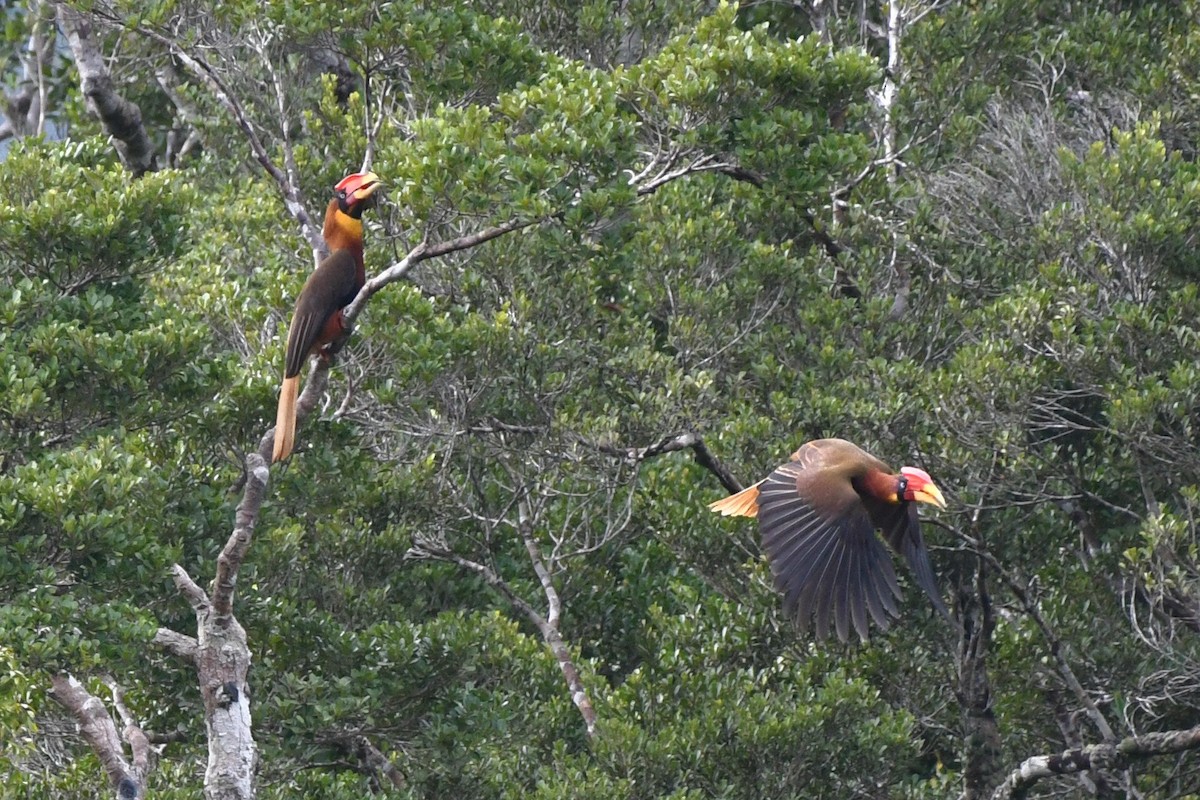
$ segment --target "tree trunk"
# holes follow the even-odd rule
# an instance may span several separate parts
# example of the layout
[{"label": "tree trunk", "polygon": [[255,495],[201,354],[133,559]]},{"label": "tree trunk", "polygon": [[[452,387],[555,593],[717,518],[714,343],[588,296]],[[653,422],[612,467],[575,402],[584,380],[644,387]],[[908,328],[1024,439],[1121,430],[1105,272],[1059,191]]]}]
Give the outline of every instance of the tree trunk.
[{"label": "tree trunk", "polygon": [[994,619],[990,596],[987,589],[984,562],[978,561],[973,591],[962,588],[959,593],[960,618],[963,630],[958,655],[958,695],[964,733],[964,784],[962,800],[977,800],[986,796],[999,781],[1002,753],[1001,739],[992,704],[992,696],[987,666],[988,652],[994,627]]}]

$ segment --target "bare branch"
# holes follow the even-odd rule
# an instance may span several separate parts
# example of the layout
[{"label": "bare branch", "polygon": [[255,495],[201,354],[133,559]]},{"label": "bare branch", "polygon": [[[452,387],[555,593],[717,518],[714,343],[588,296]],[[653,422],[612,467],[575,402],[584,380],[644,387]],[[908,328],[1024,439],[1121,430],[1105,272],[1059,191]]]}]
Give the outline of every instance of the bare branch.
[{"label": "bare branch", "polygon": [[[130,764],[125,757],[115,724],[100,700],[94,696],[74,677],[64,672],[52,677],[51,696],[71,713],[80,727],[80,732],[100,761],[109,779],[110,786],[119,800],[136,800],[144,796],[145,770],[148,766],[148,753],[143,753],[140,771],[136,748],[134,764]],[[131,717],[127,727],[133,723]]]},{"label": "bare branch", "polygon": [[549,571],[545,564],[539,547],[533,535],[533,524],[528,493],[518,500],[518,527],[534,570],[543,589],[547,602],[546,626],[557,630],[561,614],[561,602]]},{"label": "bare branch", "polygon": [[[308,213],[299,186],[292,183],[284,172],[275,163],[251,122],[245,109],[214,68],[201,58],[189,52],[175,39],[143,25],[135,25],[132,30],[168,48],[185,70],[203,84],[217,101],[229,112],[246,139],[256,160],[276,183],[289,213],[300,225],[301,232],[316,254],[324,254],[327,249],[321,234],[321,229]],[[128,21],[98,10],[93,12],[113,24],[128,28]]]},{"label": "bare branch", "polygon": [[177,147],[173,143],[169,146],[167,155],[169,164],[173,165],[179,163],[194,147],[202,142],[201,130],[203,119],[201,112],[194,105],[178,88],[179,76],[173,65],[168,63],[161,66],[155,70],[156,81],[175,108],[177,116],[189,129],[183,143]]},{"label": "bare branch", "polygon": [[[289,130],[284,80],[277,70],[269,54],[270,34],[263,33],[256,48],[264,67],[272,82],[276,98],[276,107],[279,117],[284,164],[287,176],[287,186],[296,190],[298,199],[298,188],[300,184],[300,172],[295,160],[295,155]],[[322,238],[320,245],[314,248],[314,260],[318,265],[328,250]],[[286,198],[288,189],[281,186]],[[303,227],[305,222],[297,217]],[[306,237],[310,232],[304,230]]]},{"label": "bare branch", "polygon": [[1025,797],[1029,789],[1041,779],[1056,775],[1070,775],[1092,769],[1124,769],[1134,762],[1161,755],[1166,755],[1200,748],[1200,725],[1189,729],[1179,730],[1128,737],[1118,742],[1103,743],[1064,751],[1057,754],[1031,757],[1022,762],[993,793],[993,800],[1014,800]]},{"label": "bare branch", "polygon": [[370,170],[373,162],[376,148],[376,138],[380,124],[383,119],[382,109],[376,124],[372,124],[371,116],[370,69],[366,65],[370,58],[364,58],[363,75],[363,129],[366,134],[366,147],[360,172],[366,172]]},{"label": "bare branch", "polygon": [[232,603],[237,574],[248,549],[269,478],[269,469],[264,458],[258,452],[247,455],[246,463],[248,476],[242,500],[237,509],[234,529],[219,556],[212,598],[213,611],[220,616],[232,616]]},{"label": "bare branch", "polygon": [[66,35],[81,79],[81,90],[90,108],[113,139],[122,162],[136,177],[157,169],[156,153],[143,124],[141,113],[137,105],[121,97],[117,92],[87,17],[66,3],[60,3],[57,10],[59,20]]},{"label": "bare branch", "polygon": [[124,690],[111,678],[105,681],[109,687],[112,694],[113,704],[123,724],[122,735],[123,740],[129,745],[132,756],[133,768],[138,775],[145,776],[149,773],[151,749],[149,740],[124,702]]},{"label": "bare branch", "polygon": [[405,558],[431,558],[450,562],[477,574],[490,586],[498,592],[540,629],[545,623],[545,618],[510,587],[508,583],[491,568],[446,549],[427,542],[415,545],[406,553]]},{"label": "bare branch", "polygon": [[[328,384],[330,359],[319,357],[313,362],[302,391],[297,401],[296,412],[298,422],[307,418],[318,406]],[[268,429],[260,440],[257,453],[265,463],[270,463],[274,439],[274,427]],[[244,475],[234,489],[239,490],[244,488],[246,475]]]},{"label": "bare branch", "polygon": [[172,568],[173,580],[177,588],[197,613],[206,611],[210,605],[210,601],[207,595],[201,587],[195,583],[182,566],[175,564]]},{"label": "bare branch", "polygon": [[195,638],[177,632],[166,628],[158,628],[153,639],[153,643],[173,654],[193,662],[196,656],[198,644]]},{"label": "bare branch", "polygon": [[743,486],[709,451],[700,435],[692,431],[664,437],[654,444],[640,448],[624,448],[612,445],[601,445],[597,447],[601,452],[621,458],[632,463],[639,463],[655,456],[687,449],[692,449],[697,463],[714,474],[726,489],[732,493],[742,491]]},{"label": "bare branch", "polygon": [[934,521],[933,524],[946,528],[971,546],[974,551],[987,562],[1013,593],[1021,604],[1023,610],[1036,624],[1046,641],[1056,664],[1059,675],[1085,710],[1089,718],[1107,742],[1114,741],[1116,737],[1111,726],[1082,685],[1066,657],[1064,645],[1041,613],[1039,606],[1023,583],[1000,563],[983,542],[951,527]]},{"label": "bare branch", "polygon": [[[430,543],[425,543],[411,547],[405,558],[433,558],[451,562],[480,576],[537,627],[547,645],[556,659],[571,692],[572,700],[581,713],[589,737],[595,734],[597,716],[570,651],[557,628],[557,622],[559,610],[556,604],[552,609],[555,616],[553,622],[534,608],[528,601],[518,595],[507,582],[490,567],[462,556],[442,546]],[[542,561],[535,543],[530,552],[535,561],[535,572]],[[557,594],[550,585],[554,600],[557,605]],[[550,580],[547,574],[543,587]],[[544,566],[538,577],[545,573]],[[526,543],[529,548],[528,537]]]}]

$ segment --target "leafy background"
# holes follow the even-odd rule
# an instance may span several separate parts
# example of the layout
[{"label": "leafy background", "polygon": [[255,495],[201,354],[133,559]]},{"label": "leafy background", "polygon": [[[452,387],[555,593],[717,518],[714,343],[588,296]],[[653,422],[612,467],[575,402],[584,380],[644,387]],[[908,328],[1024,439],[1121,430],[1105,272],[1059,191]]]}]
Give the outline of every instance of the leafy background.
[{"label": "leafy background", "polygon": [[[276,472],[239,585],[237,615],[249,634],[259,797],[353,798],[384,790],[354,746],[365,735],[404,775],[394,797],[685,798],[977,796],[1026,758],[1104,739],[1194,726],[1200,685],[1196,507],[1200,504],[1196,125],[1200,47],[1195,2],[908,3],[899,69],[887,74],[886,5],[667,2],[223,3],[124,1],[92,7],[118,90],[139,106],[164,167],[133,180],[88,112],[65,47],[39,65],[53,140],[16,135],[0,170],[0,746],[4,797],[92,798],[104,779],[97,760],[47,693],[51,675],[70,671],[103,697],[103,678],[115,678],[144,729],[168,736],[149,784],[155,797],[196,797],[206,750],[194,671],[150,643],[158,626],[186,632],[195,622],[169,581],[172,563],[207,581],[232,522],[242,458],[272,422],[287,315],[311,262],[307,245],[229,114],[162,43],[204,56],[248,112],[272,159],[290,154],[311,214],[370,144],[387,196],[367,224],[367,272],[378,273],[416,247],[516,221],[522,230],[424,263],[372,299],[290,464]],[[973,652],[907,585],[904,619],[860,646],[813,642],[782,618],[750,525],[704,511],[726,489],[686,448],[638,459],[633,452],[690,432],[743,483],[757,479],[808,438],[845,436],[890,462],[926,467],[951,501],[925,528],[947,599],[976,635]],[[1191,797],[1200,791],[1196,757],[1186,753],[1036,786],[1044,796]],[[543,633],[520,604],[550,613],[526,540],[538,547],[562,606],[557,628],[597,712],[590,738]],[[27,1],[4,9],[8,92],[27,90],[30,34],[53,23],[51,5]]]}]

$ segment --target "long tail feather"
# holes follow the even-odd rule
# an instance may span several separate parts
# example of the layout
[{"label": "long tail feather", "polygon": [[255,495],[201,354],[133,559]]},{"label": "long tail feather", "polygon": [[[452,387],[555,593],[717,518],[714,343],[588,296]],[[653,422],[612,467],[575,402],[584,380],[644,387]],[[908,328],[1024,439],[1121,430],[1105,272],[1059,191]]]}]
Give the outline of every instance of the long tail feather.
[{"label": "long tail feather", "polygon": [[760,482],[753,485],[739,492],[707,505],[709,509],[724,516],[737,516],[756,517],[758,513],[758,499]]},{"label": "long tail feather", "polygon": [[275,430],[272,463],[278,462],[285,459],[291,454],[294,444],[296,421],[296,404],[299,386],[299,375],[284,379],[280,393]]}]

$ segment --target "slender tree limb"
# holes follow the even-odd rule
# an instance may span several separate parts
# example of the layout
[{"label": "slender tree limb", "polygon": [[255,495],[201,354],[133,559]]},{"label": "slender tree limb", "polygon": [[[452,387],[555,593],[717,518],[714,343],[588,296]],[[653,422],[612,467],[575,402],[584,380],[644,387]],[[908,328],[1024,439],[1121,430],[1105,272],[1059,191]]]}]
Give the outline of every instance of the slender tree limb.
[{"label": "slender tree limb", "polygon": [[236,512],[234,529],[218,557],[212,600],[213,612],[219,616],[231,616],[234,589],[238,572],[248,550],[253,532],[264,497],[269,477],[269,469],[265,460],[259,453],[251,453],[246,458],[248,479],[244,490],[243,499]]},{"label": "slender tree limb", "polygon": [[[535,219],[514,219],[476,232],[433,244],[423,242],[415,247],[402,259],[367,281],[353,302],[344,309],[346,325],[352,325],[370,297],[384,287],[401,279],[416,266],[423,261],[472,248],[510,233],[562,218],[566,210]],[[637,187],[636,192],[638,196],[650,195],[668,183],[692,175],[707,172],[718,172],[762,185],[762,178],[731,164],[714,162],[712,156],[705,156],[697,159],[686,167],[664,171]]]},{"label": "slender tree limb", "polygon": [[173,64],[167,63],[156,69],[155,74],[157,83],[174,107],[178,118],[189,128],[182,144],[176,145],[172,142],[167,154],[169,164],[176,165],[195,147],[203,142],[203,136],[201,132],[203,125],[203,116],[199,110],[179,89],[179,75]]},{"label": "slender tree limb", "polygon": [[[325,357],[319,357],[313,361],[296,406],[297,423],[307,418],[320,404],[328,383],[331,360]],[[272,425],[260,440],[257,451],[259,457],[269,464],[272,457],[275,429]],[[240,491],[244,488],[246,479],[248,473],[244,473],[238,483],[233,487],[235,491]]]},{"label": "slender tree limb", "polygon": [[1014,800],[1025,797],[1030,788],[1043,778],[1059,775],[1072,775],[1086,770],[1103,769],[1124,769],[1137,761],[1161,755],[1167,755],[1200,748],[1200,725],[1192,728],[1127,737],[1117,742],[1109,742],[1067,750],[1057,754],[1036,756],[1027,759],[1014,769],[992,795],[993,800]]},{"label": "slender tree limb", "polygon": [[81,81],[81,90],[91,111],[98,117],[107,133],[112,137],[121,160],[135,177],[157,169],[157,155],[143,123],[140,108],[134,103],[126,100],[118,94],[92,30],[91,22],[85,15],[66,3],[60,3],[57,8],[58,18],[67,38]]},{"label": "slender tree limb", "polygon": [[621,458],[631,463],[639,463],[655,456],[691,448],[697,463],[715,475],[724,487],[732,494],[742,490],[743,486],[711,453],[700,435],[690,431],[684,433],[666,436],[649,446],[638,448],[624,448],[613,445],[601,445],[597,447],[601,452]]},{"label": "slender tree limb", "polygon": [[[584,720],[588,737],[595,736],[597,717],[570,651],[555,624],[514,591],[508,583],[490,567],[462,556],[440,545],[429,543],[414,545],[406,554],[405,558],[433,558],[451,562],[480,576],[486,583],[497,591],[535,626],[558,663],[570,690],[572,699]],[[542,563],[536,545],[531,552],[536,564]]]},{"label": "slender tree limb", "polygon": [[30,24],[30,32],[27,43],[19,55],[22,71],[20,80],[13,92],[0,95],[3,100],[3,118],[0,122],[0,142],[9,138],[30,135],[42,135],[45,131],[48,91],[45,75],[55,51],[54,8],[53,4],[39,0],[33,0],[27,4],[26,18]]},{"label": "slender tree limb", "polygon": [[447,561],[480,576],[488,586],[494,589],[536,626],[540,628],[545,621],[540,613],[514,591],[504,579],[488,566],[467,558],[445,548],[428,542],[414,544],[406,553],[405,558],[422,559],[430,558]]},{"label": "slender tree limb", "polygon": [[588,737],[594,736],[597,720],[596,713],[569,648],[561,635],[559,624],[561,617],[561,600],[533,533],[533,517],[528,495],[518,501],[518,528],[535,572],[542,587],[547,603],[547,613],[538,624],[544,640],[557,660],[570,691],[572,699],[584,720]]},{"label": "slender tree limb", "polygon": [[132,764],[135,771],[144,778],[150,771],[150,760],[152,751],[148,737],[138,724],[135,718],[124,702],[124,690],[117,684],[115,680],[111,678],[105,681],[111,691],[113,704],[124,726],[121,732],[122,738],[129,746],[132,758]]},{"label": "slender tree limb", "polygon": [[[287,186],[296,190],[296,198],[301,208],[305,206],[299,199],[298,188],[301,184],[300,173],[296,160],[288,123],[285,82],[283,78],[276,69],[268,53],[271,34],[262,33],[262,37],[256,48],[264,68],[271,79],[276,99],[276,109],[279,117],[283,158],[287,179]],[[328,253],[328,248],[322,236],[319,246],[314,248],[314,264],[318,266],[321,260]],[[286,189],[281,186],[286,198]],[[305,236],[309,237],[309,232],[305,230]],[[304,222],[297,217],[303,227]]]},{"label": "slender tree limb", "polygon": [[[648,195],[653,193],[663,186],[685,176],[707,172],[721,172],[732,169],[735,165],[724,163],[715,163],[715,156],[710,154],[702,156],[685,166],[672,170],[666,168],[653,178],[637,186],[636,192],[639,197]],[[671,162],[667,162],[669,167]]]},{"label": "slender tree limb", "polygon": [[369,55],[364,58],[362,67],[363,83],[363,129],[366,135],[366,146],[360,172],[366,172],[370,170],[374,160],[377,134],[384,115],[380,112],[379,119],[373,124],[371,117],[371,108],[372,98],[370,88],[371,71],[369,65]]},{"label": "slender tree limb", "polygon": [[[71,714],[79,725],[81,733],[97,756],[108,777],[114,796],[119,800],[138,800],[144,796],[144,782],[149,766],[149,746],[145,739],[114,688],[114,698],[119,704],[123,720],[127,714],[126,735],[139,743],[133,747],[133,762],[127,761],[115,724],[101,701],[93,695],[74,677],[63,672],[52,677],[51,696]],[[130,732],[131,726],[137,732]]]},{"label": "slender tree limb", "polygon": [[1012,592],[1025,612],[1040,630],[1049,647],[1060,677],[1076,698],[1093,724],[1107,742],[1115,741],[1116,737],[1107,720],[1083,687],[1066,657],[1064,645],[1041,613],[1040,609],[1024,584],[1006,569],[983,542],[953,527],[934,520],[928,522],[949,531],[969,545],[976,554],[988,564]]},{"label": "slender tree limb", "polygon": [[[1058,673],[1083,707],[1088,717],[1106,741],[1112,742],[1116,738],[1113,730],[1107,720],[1083,687],[1066,657],[1065,649],[1061,640],[1050,626],[1024,586],[996,563],[993,566],[1009,588],[1016,595],[1024,610],[1035,623],[1042,633],[1048,645],[1057,667]],[[989,561],[995,561],[990,552],[986,555]]]},{"label": "slender tree limb", "polygon": [[518,501],[518,528],[535,572],[547,600],[547,613],[545,617],[545,623],[548,627],[557,629],[561,615],[561,601],[551,575],[545,563],[533,534],[532,513],[527,495]]},{"label": "slender tree limb", "polygon": [[[328,251],[321,234],[321,229],[308,212],[299,186],[293,183],[279,166],[275,164],[243,106],[214,68],[201,58],[190,53],[174,38],[140,24],[131,27],[139,34],[166,47],[175,57],[184,70],[202,83],[221,106],[225,108],[243,134],[255,159],[276,183],[288,211],[300,226],[302,234],[311,247],[317,260]],[[91,12],[114,25],[129,27],[128,22],[116,15],[97,10]]]}]

